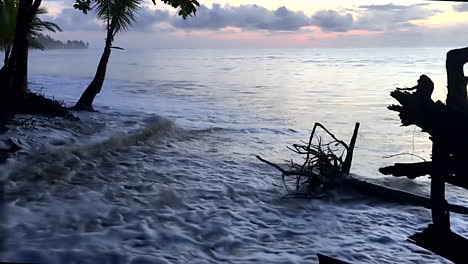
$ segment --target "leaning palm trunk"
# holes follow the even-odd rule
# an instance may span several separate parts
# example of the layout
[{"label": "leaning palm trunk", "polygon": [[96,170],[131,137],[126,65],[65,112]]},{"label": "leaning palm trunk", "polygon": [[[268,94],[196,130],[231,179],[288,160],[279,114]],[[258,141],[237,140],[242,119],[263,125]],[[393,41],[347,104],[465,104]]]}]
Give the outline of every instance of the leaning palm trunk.
[{"label": "leaning palm trunk", "polygon": [[[94,78],[76,104],[74,108],[78,110],[93,110],[92,105],[97,94],[101,91],[105,77],[107,64],[110,56],[112,43],[116,34],[122,31],[126,31],[136,19],[135,15],[141,8],[142,0],[76,0],[74,8],[81,10],[85,14],[89,11],[94,9],[98,19],[106,22],[107,28],[107,33],[106,44]],[[160,0],[176,8],[180,7],[178,14],[185,19],[196,12],[196,6],[200,6],[197,0]],[[156,0],[152,0],[154,5]]]},{"label": "leaning palm trunk", "polygon": [[109,28],[107,36],[106,44],[102,55],[96,72],[94,77],[92,81],[88,86],[76,104],[75,103],[74,109],[78,110],[82,110],[93,111],[92,105],[95,98],[100,92],[104,83],[107,67],[111,52],[112,38],[112,32]]}]

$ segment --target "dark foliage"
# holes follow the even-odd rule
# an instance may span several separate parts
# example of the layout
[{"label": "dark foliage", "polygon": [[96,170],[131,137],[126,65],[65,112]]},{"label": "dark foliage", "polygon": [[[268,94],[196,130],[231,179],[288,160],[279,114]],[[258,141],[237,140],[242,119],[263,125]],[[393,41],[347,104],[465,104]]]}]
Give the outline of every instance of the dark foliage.
[{"label": "dark foliage", "polygon": [[58,40],[53,39],[53,38],[48,35],[41,34],[37,34],[37,35],[34,39],[44,47],[44,49],[88,49],[90,43],[86,43],[81,40],[69,40],[65,42]]}]

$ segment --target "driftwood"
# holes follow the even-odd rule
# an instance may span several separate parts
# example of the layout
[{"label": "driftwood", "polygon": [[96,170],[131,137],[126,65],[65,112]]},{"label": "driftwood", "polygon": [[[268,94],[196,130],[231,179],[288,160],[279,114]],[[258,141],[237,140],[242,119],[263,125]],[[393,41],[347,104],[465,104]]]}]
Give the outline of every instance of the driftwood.
[{"label": "driftwood", "polygon": [[[370,196],[379,199],[383,200],[387,202],[392,202],[400,204],[424,207],[428,209],[432,209],[431,199],[427,197],[404,191],[377,184],[372,183],[352,177],[347,177],[341,186],[349,188],[364,195]],[[451,212],[461,214],[468,215],[468,208],[460,205],[453,204],[447,203],[447,209]]]},{"label": "driftwood", "polygon": [[451,232],[441,233],[437,232],[437,230],[433,231],[433,227],[431,226],[424,231],[415,234],[409,237],[408,241],[412,243],[422,247],[444,257],[449,260],[455,263],[463,264],[467,262],[466,253],[465,253],[468,246],[468,240],[461,236],[455,233]]},{"label": "driftwood", "polygon": [[390,105],[388,109],[398,112],[403,126],[416,125],[429,135],[433,143],[432,150],[432,161],[415,163],[398,163],[393,166],[381,168],[380,172],[387,175],[406,176],[411,179],[426,175],[431,175],[431,190],[430,199],[433,223],[423,232],[410,237],[411,241],[427,249],[458,263],[462,259],[466,259],[465,253],[462,249],[455,253],[454,249],[461,244],[468,246],[467,240],[455,234],[450,229],[450,207],[445,199],[445,182],[468,189],[468,168],[465,163],[468,159],[468,117],[467,79],[464,74],[463,67],[468,61],[468,47],[449,51],[447,55],[446,65],[448,88],[446,103],[434,102],[431,98],[434,85],[428,76],[422,75],[418,81],[418,85],[409,89],[396,89],[391,94],[401,105]]},{"label": "driftwood", "polygon": [[[387,201],[416,206],[419,206],[431,209],[431,200],[427,197],[422,196],[376,184],[355,178],[349,175],[349,170],[351,166],[352,157],[359,129],[359,122],[356,125],[349,145],[340,140],[320,123],[316,123],[312,131],[307,145],[299,144],[294,144],[290,150],[304,156],[305,162],[300,164],[291,162],[288,168],[286,169],[259,156],[256,156],[259,160],[271,166],[281,172],[283,182],[288,192],[287,197],[314,198],[318,198],[323,197],[323,190],[339,187],[348,188],[359,193]],[[323,147],[331,144],[337,144],[344,147],[346,154],[344,161],[330,150],[325,151]],[[468,208],[458,205],[448,204],[448,209],[452,212],[463,214],[468,214]],[[317,128],[323,129],[333,140],[328,143],[324,143],[320,137],[318,140]],[[295,189],[291,190],[287,186],[286,179],[291,177],[295,180]],[[318,160],[327,160],[330,162],[318,162]],[[329,169],[320,169],[320,166],[328,168]],[[315,138],[318,142],[317,144],[313,143]]]},{"label": "driftwood", "polygon": [[320,253],[317,253],[318,261],[319,259],[319,264],[349,264],[349,263],[332,257],[324,255]]},{"label": "driftwood", "polygon": [[[290,196],[299,197],[319,197],[323,196],[322,190],[333,187],[336,184],[343,180],[346,175],[348,175],[351,167],[352,157],[355,145],[360,124],[355,124],[354,132],[349,145],[339,139],[324,126],[319,123],[315,123],[309,138],[308,143],[295,144],[287,148],[291,151],[304,157],[304,162],[299,163],[291,161],[287,170],[259,156],[256,156],[259,160],[273,167],[281,172],[283,182]],[[328,142],[324,143],[316,130],[320,128],[332,139]],[[295,190],[291,192],[286,179],[294,179]],[[344,160],[342,158],[346,152]]]},{"label": "driftwood", "polygon": [[[418,177],[429,175],[433,172],[431,170],[432,162],[420,162],[418,163],[397,163],[392,166],[381,168],[379,170],[382,174],[387,175],[391,175],[397,177],[401,177],[405,176],[410,179],[414,179]],[[468,189],[468,181],[464,177],[446,176],[444,179],[447,183],[467,189]],[[461,164],[453,164],[453,162],[446,164],[449,175],[455,175],[462,172],[467,168]]]}]

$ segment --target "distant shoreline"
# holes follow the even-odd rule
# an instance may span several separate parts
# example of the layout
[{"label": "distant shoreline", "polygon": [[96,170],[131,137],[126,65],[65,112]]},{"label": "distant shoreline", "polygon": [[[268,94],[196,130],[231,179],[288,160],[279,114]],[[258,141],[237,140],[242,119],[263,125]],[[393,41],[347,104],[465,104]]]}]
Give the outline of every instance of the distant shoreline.
[{"label": "distant shoreline", "polygon": [[53,39],[53,38],[48,35],[39,34],[34,38],[34,42],[38,44],[37,48],[44,50],[70,49],[88,49],[90,44],[81,40],[68,40],[65,42],[58,40]]},{"label": "distant shoreline", "polygon": [[45,51],[58,50],[86,50],[90,48],[87,47],[82,47],[84,48],[76,47],[60,47],[54,48],[56,47],[45,47],[41,50]]}]

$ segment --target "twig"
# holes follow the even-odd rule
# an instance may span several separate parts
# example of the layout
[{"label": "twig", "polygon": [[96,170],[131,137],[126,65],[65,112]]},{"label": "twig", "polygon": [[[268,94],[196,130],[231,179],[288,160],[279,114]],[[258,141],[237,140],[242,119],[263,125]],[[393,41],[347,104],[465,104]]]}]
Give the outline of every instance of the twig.
[{"label": "twig", "polygon": [[278,170],[285,176],[297,175],[302,176],[312,176],[309,174],[298,172],[287,171],[280,167],[280,166],[266,160],[257,155],[256,154],[256,158],[265,163],[277,169]]},{"label": "twig", "polygon": [[399,156],[407,155],[416,157],[424,161],[425,163],[426,161],[427,160],[422,157],[415,154],[409,153],[400,153],[398,154],[397,154],[385,156],[382,158],[391,158]]}]

